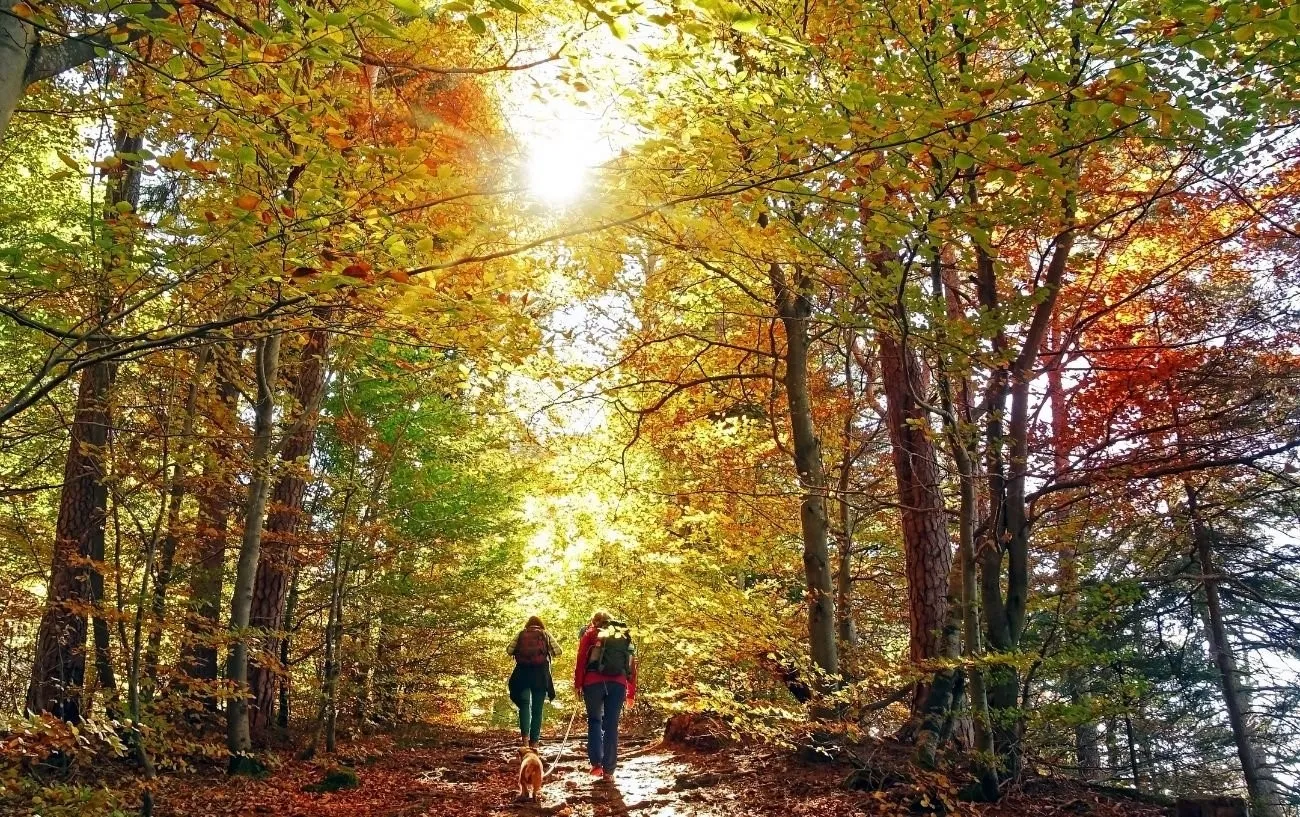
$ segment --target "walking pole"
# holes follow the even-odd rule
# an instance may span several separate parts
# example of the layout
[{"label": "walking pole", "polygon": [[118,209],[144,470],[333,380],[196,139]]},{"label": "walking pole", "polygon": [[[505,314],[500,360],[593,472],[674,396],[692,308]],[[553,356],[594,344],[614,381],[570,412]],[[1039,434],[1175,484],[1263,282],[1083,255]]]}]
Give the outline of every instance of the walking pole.
[{"label": "walking pole", "polygon": [[576,705],[575,707],[559,749],[549,768],[544,773],[543,778],[549,777],[562,756],[578,712]]}]

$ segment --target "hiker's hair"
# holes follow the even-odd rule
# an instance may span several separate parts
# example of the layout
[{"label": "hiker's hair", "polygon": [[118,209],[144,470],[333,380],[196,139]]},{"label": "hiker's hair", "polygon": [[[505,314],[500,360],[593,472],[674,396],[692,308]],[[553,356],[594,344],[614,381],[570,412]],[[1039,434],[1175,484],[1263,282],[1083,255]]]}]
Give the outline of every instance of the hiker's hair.
[{"label": "hiker's hair", "polygon": [[536,627],[544,630],[545,628],[543,623],[539,616],[533,615],[526,621],[526,628]]},{"label": "hiker's hair", "polygon": [[604,626],[608,624],[612,621],[612,615],[608,612],[604,610],[597,610],[593,615],[591,621],[594,626]]}]

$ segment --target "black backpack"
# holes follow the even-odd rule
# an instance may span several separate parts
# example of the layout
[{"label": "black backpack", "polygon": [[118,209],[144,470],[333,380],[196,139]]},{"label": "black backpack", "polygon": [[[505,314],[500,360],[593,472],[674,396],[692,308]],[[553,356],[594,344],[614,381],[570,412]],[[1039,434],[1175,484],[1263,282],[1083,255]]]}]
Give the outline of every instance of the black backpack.
[{"label": "black backpack", "polygon": [[587,671],[617,677],[631,675],[634,652],[630,630],[624,622],[611,621],[598,632],[597,638],[588,655]]}]

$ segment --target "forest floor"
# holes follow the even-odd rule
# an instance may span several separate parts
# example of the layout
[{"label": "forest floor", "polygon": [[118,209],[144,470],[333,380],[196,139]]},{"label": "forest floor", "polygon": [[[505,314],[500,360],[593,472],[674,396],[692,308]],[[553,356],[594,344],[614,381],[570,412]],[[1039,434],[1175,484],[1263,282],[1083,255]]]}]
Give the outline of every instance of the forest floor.
[{"label": "forest floor", "polygon": [[[444,732],[412,742],[373,741],[351,746],[339,756],[357,770],[357,787],[332,793],[308,793],[307,788],[321,780],[328,764],[296,760],[284,754],[270,773],[262,779],[229,779],[216,772],[167,777],[157,792],[155,813],[167,817],[447,817],[533,817],[734,817],[790,815],[969,815],[973,817],[1080,817],[1153,817],[1170,813],[1161,807],[1114,799],[1068,782],[1043,780],[1021,787],[995,806],[959,802],[954,784],[941,774],[923,774],[907,767],[901,749],[880,743],[872,767],[891,770],[879,779],[880,790],[851,792],[841,785],[849,768],[842,764],[801,762],[791,754],[768,748],[736,748],[710,753],[668,748],[649,740],[627,740],[615,779],[594,781],[588,776],[580,737],[571,741],[546,783],[539,803],[517,803],[518,753],[510,733]],[[542,753],[548,769],[559,746],[545,745]]]}]

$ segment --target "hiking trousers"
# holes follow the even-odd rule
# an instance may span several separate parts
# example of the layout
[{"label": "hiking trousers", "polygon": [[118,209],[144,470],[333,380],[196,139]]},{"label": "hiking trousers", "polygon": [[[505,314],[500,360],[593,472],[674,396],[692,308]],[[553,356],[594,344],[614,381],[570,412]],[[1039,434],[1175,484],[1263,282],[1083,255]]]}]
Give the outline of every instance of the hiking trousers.
[{"label": "hiking trousers", "polygon": [[586,685],[583,689],[583,694],[588,724],[587,748],[590,762],[593,767],[601,767],[607,775],[615,770],[617,759],[619,722],[627,691],[621,683],[603,681]]},{"label": "hiking trousers", "polygon": [[518,708],[519,727],[522,737],[533,743],[539,742],[542,727],[544,712],[544,704],[547,697],[547,688],[530,687],[519,690],[514,702]]}]

